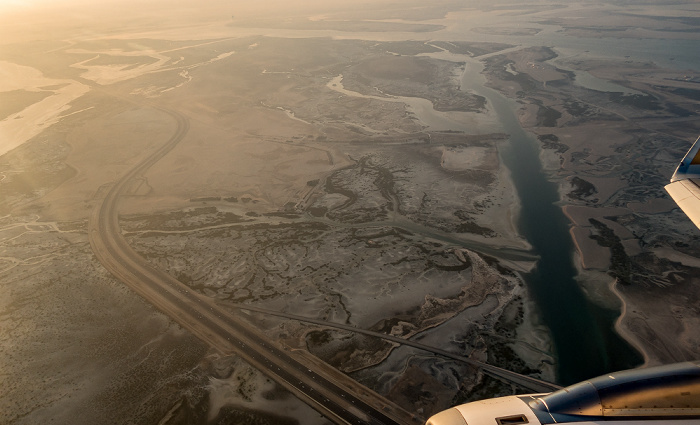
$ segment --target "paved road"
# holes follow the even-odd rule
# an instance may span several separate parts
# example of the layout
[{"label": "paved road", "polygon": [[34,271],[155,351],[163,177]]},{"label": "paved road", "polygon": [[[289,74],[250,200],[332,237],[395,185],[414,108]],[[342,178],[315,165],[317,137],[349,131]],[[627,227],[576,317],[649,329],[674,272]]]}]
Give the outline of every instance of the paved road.
[{"label": "paved road", "polygon": [[319,365],[278,347],[244,322],[214,304],[211,300],[196,293],[166,273],[153,267],[130,247],[122,235],[118,220],[118,208],[119,198],[128,187],[131,180],[141,175],[177,145],[189,131],[189,122],[186,117],[175,111],[162,109],[177,121],[177,130],[168,142],[132,169],[114,184],[101,204],[92,212],[88,227],[90,244],[98,260],[115,276],[161,311],[198,337],[223,353],[235,352],[251,364],[292,392],[329,419],[338,424],[422,424],[422,419],[405,411],[377,394],[359,385],[355,381],[336,371],[325,370]]},{"label": "paved road", "polygon": [[487,373],[507,382],[517,384],[532,391],[539,393],[543,393],[550,392],[562,389],[561,386],[529,376],[516,373],[503,368],[491,365],[452,353],[442,349],[434,347],[414,341],[382,333],[357,328],[349,325],[333,323],[316,319],[271,310],[252,306],[244,304],[240,304],[221,302],[221,304],[232,308],[257,312],[267,315],[276,316],[298,321],[317,324],[323,326],[337,328],[367,335],[414,347],[419,349],[437,354],[478,368]]}]

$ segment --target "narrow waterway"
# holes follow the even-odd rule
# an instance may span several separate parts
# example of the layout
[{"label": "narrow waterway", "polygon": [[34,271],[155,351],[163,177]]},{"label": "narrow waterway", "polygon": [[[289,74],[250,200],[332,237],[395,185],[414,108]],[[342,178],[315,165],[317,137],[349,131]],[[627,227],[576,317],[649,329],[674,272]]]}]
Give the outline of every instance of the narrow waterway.
[{"label": "narrow waterway", "polygon": [[[540,259],[534,271],[524,276],[529,289],[552,336],[557,364],[558,384],[566,385],[613,371],[635,367],[643,360],[613,329],[620,312],[601,308],[588,300],[576,281],[577,271],[573,263],[574,248],[569,232],[569,223],[558,204],[560,200],[556,184],[548,180],[542,169],[539,154],[539,147],[534,137],[523,130],[515,114],[518,104],[484,85],[483,64],[467,56],[443,51],[424,55],[433,58],[467,63],[461,79],[461,89],[484,96],[495,114],[487,118],[480,114],[485,121],[477,128],[473,127],[474,114],[449,114],[435,111],[429,101],[419,98],[397,97],[384,98],[365,95],[345,89],[340,75],[328,83],[328,88],[350,96],[405,103],[420,120],[432,130],[453,130],[482,133],[487,129],[493,132],[504,132],[510,135],[510,140],[501,150],[501,159],[510,172],[521,203],[518,230],[529,242]],[[480,252],[495,253],[493,247],[476,246],[461,244]],[[403,223],[409,229],[410,223]],[[499,252],[499,257],[507,253]],[[425,228],[420,234],[426,234]]]},{"label": "narrow waterway", "polygon": [[539,147],[534,137],[523,130],[515,115],[517,104],[484,85],[480,64],[471,61],[462,79],[462,88],[474,91],[488,99],[490,105],[497,114],[505,132],[510,135],[510,141],[501,151],[502,162],[509,169],[520,199],[521,207],[518,225],[520,233],[529,241],[540,258],[534,271],[524,276],[529,289],[538,306],[545,324],[550,328],[556,352],[558,383],[566,385],[612,371],[634,367],[641,363],[641,356],[614,331],[614,324],[620,312],[603,309],[593,304],[588,300],[575,280],[577,271],[573,263],[573,246],[569,231],[569,223],[557,203],[560,199],[556,184],[548,180],[542,169],[539,154]]}]

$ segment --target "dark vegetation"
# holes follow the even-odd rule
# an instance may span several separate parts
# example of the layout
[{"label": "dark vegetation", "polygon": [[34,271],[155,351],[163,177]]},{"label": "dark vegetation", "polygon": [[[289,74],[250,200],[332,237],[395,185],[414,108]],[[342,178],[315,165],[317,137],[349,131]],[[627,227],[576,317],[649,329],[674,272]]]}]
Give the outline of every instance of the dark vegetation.
[{"label": "dark vegetation", "polygon": [[540,106],[537,113],[537,125],[544,127],[557,127],[557,121],[562,115],[559,111],[551,107],[545,106]]},{"label": "dark vegetation", "polygon": [[587,105],[581,102],[574,100],[566,100],[564,103],[564,107],[567,112],[571,115],[575,117],[585,117],[595,115],[596,111]]},{"label": "dark vegetation", "polygon": [[631,262],[623,246],[619,237],[615,234],[613,230],[603,223],[590,217],[589,222],[593,225],[597,232],[597,234],[591,236],[592,239],[596,240],[599,245],[610,248],[611,254],[611,265],[608,274],[618,280],[618,282],[624,285],[630,285],[631,281],[630,277],[631,273]]},{"label": "dark vegetation", "polygon": [[512,339],[516,337],[516,333],[517,327],[523,323],[524,313],[523,301],[521,296],[517,296],[505,307],[501,316],[495,325],[494,330],[497,334],[507,338]]},{"label": "dark vegetation", "polygon": [[508,344],[507,342],[496,342],[489,346],[488,351],[488,364],[495,365],[516,373],[523,375],[527,375],[540,373],[539,370],[528,367],[525,363],[513,350]]},{"label": "dark vegetation", "polygon": [[564,144],[559,142],[559,138],[553,134],[546,134],[538,136],[538,137],[544,149],[550,149],[554,150],[558,153],[564,153],[569,150],[568,146]]},{"label": "dark vegetation", "polygon": [[593,195],[597,193],[597,190],[593,184],[575,175],[570,182],[574,189],[566,195],[572,199],[582,200]]},{"label": "dark vegetation", "polygon": [[621,105],[630,106],[640,109],[652,111],[657,111],[663,109],[656,97],[650,95],[636,94],[626,95],[620,92],[613,92],[608,94],[610,100]]},{"label": "dark vegetation", "polygon": [[684,88],[673,88],[675,89],[671,90],[674,94],[682,96],[696,101],[700,101],[700,90],[696,89]]},{"label": "dark vegetation", "polygon": [[455,232],[460,233],[469,233],[476,234],[489,237],[493,237],[497,236],[496,232],[489,228],[481,226],[477,224],[471,219],[469,215],[466,211],[459,210],[454,212],[454,215],[460,219],[462,223],[459,223],[455,229]]}]

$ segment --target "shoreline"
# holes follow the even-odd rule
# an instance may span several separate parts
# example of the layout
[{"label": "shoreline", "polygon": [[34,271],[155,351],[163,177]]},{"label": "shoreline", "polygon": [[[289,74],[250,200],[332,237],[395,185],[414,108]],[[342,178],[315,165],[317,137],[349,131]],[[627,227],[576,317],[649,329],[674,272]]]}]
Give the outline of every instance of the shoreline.
[{"label": "shoreline", "polygon": [[615,331],[626,341],[641,354],[644,361],[639,367],[640,368],[647,367],[650,363],[650,355],[647,349],[641,344],[638,341],[633,333],[624,327],[623,323],[627,315],[627,307],[628,309],[627,301],[617,289],[618,280],[612,280],[609,286],[610,291],[617,297],[621,304],[620,315],[615,323]]}]

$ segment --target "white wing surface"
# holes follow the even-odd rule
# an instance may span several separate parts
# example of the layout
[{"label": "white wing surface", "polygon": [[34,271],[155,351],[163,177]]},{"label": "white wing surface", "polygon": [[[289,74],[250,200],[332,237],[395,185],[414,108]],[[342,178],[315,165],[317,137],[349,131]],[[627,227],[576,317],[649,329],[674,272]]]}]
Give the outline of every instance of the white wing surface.
[{"label": "white wing surface", "polygon": [[679,165],[671,178],[671,183],[665,186],[666,190],[677,204],[699,229],[700,227],[700,136],[692,146]]}]

